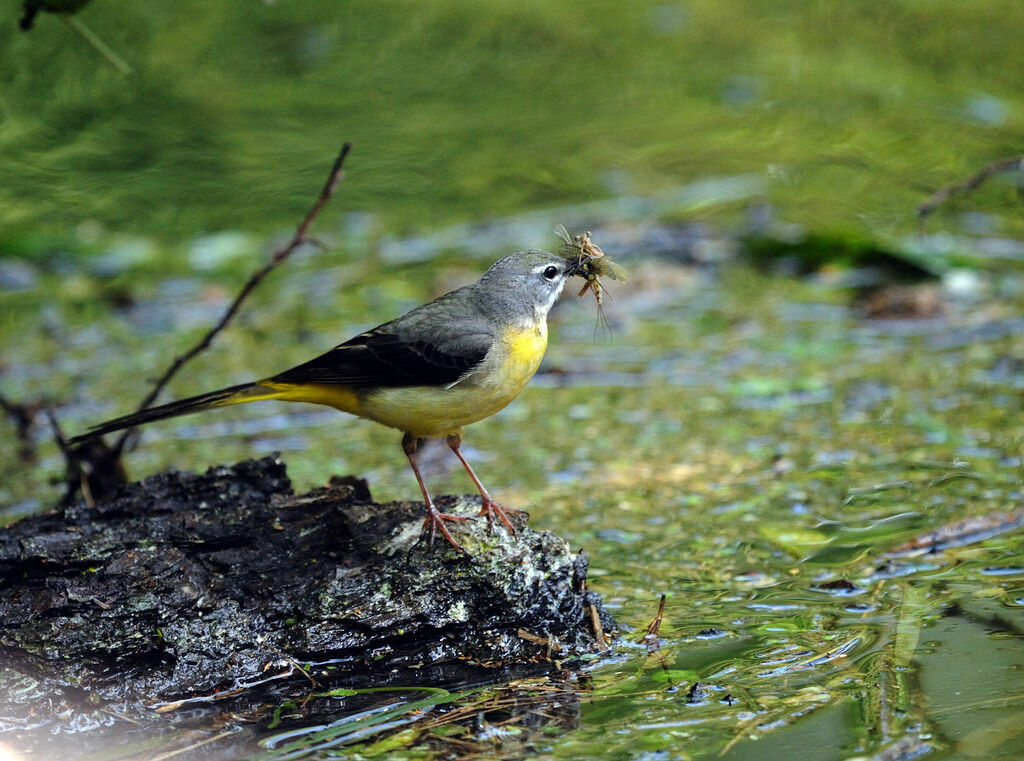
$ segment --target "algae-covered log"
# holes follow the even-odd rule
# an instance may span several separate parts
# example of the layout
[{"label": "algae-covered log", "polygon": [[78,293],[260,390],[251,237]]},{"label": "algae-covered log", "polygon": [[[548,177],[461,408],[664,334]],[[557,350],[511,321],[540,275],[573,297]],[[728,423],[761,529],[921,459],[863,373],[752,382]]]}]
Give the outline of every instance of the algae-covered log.
[{"label": "algae-covered log", "polygon": [[[374,504],[363,481],[337,478],[328,487],[295,497],[281,461],[268,458],[212,469],[204,475],[167,472],[125,487],[113,499],[93,507],[79,505],[25,519],[0,532],[0,714],[15,715],[45,693],[58,704],[115,702],[139,706],[239,687],[287,664],[333,661],[356,674],[456,659],[503,665],[546,656],[555,641],[571,654],[595,649],[588,606],[597,600],[583,589],[587,562],[554,533],[529,530],[521,516],[516,537],[481,520],[459,523],[459,538],[468,556],[439,541],[432,547],[418,541],[424,508],[418,503]],[[478,497],[438,499],[444,511],[471,516],[480,508]]]}]

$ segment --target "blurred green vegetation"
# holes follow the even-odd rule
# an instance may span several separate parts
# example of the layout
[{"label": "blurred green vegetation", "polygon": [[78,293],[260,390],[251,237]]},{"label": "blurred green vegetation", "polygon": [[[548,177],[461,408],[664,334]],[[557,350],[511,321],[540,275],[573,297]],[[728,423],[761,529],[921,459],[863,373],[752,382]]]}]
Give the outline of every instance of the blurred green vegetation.
[{"label": "blurred green vegetation", "polygon": [[[748,0],[616,3],[599,0],[451,2],[183,2],[164,4],[100,0],[77,15],[135,68],[136,75],[124,77],[54,16],[42,15],[30,33],[19,32],[13,3],[0,30],[0,252],[75,244],[78,224],[93,220],[107,229],[170,240],[218,229],[273,230],[290,225],[303,212],[342,140],[356,142],[341,208],[373,210],[389,232],[625,193],[647,193],[705,176],[757,172],[770,178],[769,195],[786,219],[810,226],[887,234],[912,230],[914,206],[933,189],[968,174],[992,159],[1019,153],[1024,116],[1024,54],[1019,44],[1024,6],[1015,0],[816,4]],[[1013,189],[996,180],[973,202],[997,211],[1016,202]],[[1019,234],[1024,228],[1017,214],[1003,222]]]}]

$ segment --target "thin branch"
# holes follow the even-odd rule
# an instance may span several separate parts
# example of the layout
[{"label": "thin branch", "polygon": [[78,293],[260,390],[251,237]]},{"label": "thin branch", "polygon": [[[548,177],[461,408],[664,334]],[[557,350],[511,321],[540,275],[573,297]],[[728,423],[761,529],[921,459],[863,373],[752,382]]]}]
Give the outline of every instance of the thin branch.
[{"label": "thin branch", "polygon": [[[167,384],[184,364],[209,347],[216,335],[227,326],[246,298],[266,276],[307,240],[307,233],[310,226],[325,205],[330,200],[343,177],[343,164],[351,148],[351,143],[345,142],[316,201],[298,226],[290,242],[283,248],[277,251],[266,265],[254,273],[245,284],[217,323],[189,350],[175,358],[137,409],[138,413],[148,408],[155,400]],[[115,458],[120,456],[129,438],[136,429],[131,427],[122,433],[112,448]]]},{"label": "thin branch", "polygon": [[54,440],[67,462],[73,461],[73,454],[68,444],[67,439],[53,410],[49,407],[45,407],[44,410],[45,415],[50,425]]},{"label": "thin branch", "polygon": [[112,65],[125,76],[129,76],[134,73],[132,67],[113,51],[103,40],[76,16],[60,12],[59,18],[71,29],[77,32],[91,45]]},{"label": "thin branch", "polygon": [[608,646],[605,638],[605,634],[597,606],[592,603],[588,605],[589,613],[598,651],[600,653],[604,653],[608,651]]},{"label": "thin branch", "polygon": [[666,594],[663,593],[660,598],[659,604],[656,616],[648,626],[644,635],[637,642],[646,645],[650,654],[660,650],[659,637],[660,628],[663,620],[666,601]]},{"label": "thin branch", "polygon": [[979,172],[966,180],[942,188],[937,191],[927,200],[917,207],[917,216],[923,234],[925,220],[954,194],[968,193],[976,189],[993,175],[1005,171],[1017,170],[1024,171],[1024,157],[1016,157],[993,162],[987,165]]}]

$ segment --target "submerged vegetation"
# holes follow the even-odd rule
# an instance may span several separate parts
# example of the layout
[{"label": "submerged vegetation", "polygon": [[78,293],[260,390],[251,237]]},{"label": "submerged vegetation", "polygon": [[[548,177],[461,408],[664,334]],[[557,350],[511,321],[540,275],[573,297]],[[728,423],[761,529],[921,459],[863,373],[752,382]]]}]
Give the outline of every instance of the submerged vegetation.
[{"label": "submerged vegetation", "polygon": [[[863,756],[897,744],[941,758],[984,746],[1012,756],[1021,747],[1018,675],[1024,625],[1024,547],[1020,531],[1022,421],[1020,416],[1021,294],[1010,275],[988,282],[985,299],[945,296],[946,314],[926,320],[867,321],[848,305],[848,292],[815,282],[757,273],[741,263],[694,268],[661,261],[630,265],[630,285],[610,284],[605,306],[613,335],[595,334],[593,303],[569,297],[555,316],[546,368],[514,406],[476,427],[477,458],[504,505],[537,508],[530,523],[560,532],[592,557],[591,584],[636,632],[568,676],[524,685],[436,685],[451,692],[422,706],[414,689],[370,707],[354,698],[306,701],[310,688],[301,677],[263,702],[280,710],[237,717],[247,729],[217,742],[255,742],[266,723],[289,735],[268,745],[314,759],[343,746],[360,755],[392,752],[425,759],[459,750],[511,757],[525,750],[554,759],[605,750],[612,758],[634,758],[641,748],[675,757],[821,758],[822,748]],[[137,473],[171,465],[195,469],[253,451],[282,450],[303,486],[317,484],[330,472],[363,473],[386,498],[416,494],[389,432],[330,413],[273,405],[172,423],[148,431],[128,462]],[[329,330],[330,319],[307,305],[316,285],[349,272],[308,259],[279,274],[280,291],[195,364],[194,374],[218,376],[218,366],[243,367],[278,315],[306,308],[310,338]],[[92,347],[117,346],[121,315],[100,316],[81,328],[68,325],[60,366],[82,362]],[[631,644],[649,623],[661,592],[668,594],[658,653]],[[178,299],[147,303],[146,311],[189,314],[191,301]],[[122,378],[123,364],[100,371],[94,396],[111,408],[99,389]],[[400,309],[409,296],[401,290],[377,292],[384,311]],[[212,737],[180,731],[164,736],[165,750]],[[98,416],[91,402],[61,408],[64,421]],[[436,477],[451,492],[469,488],[455,471]],[[39,505],[40,483],[22,474],[7,490],[33,488]],[[32,378],[41,365],[25,361],[18,372]],[[302,340],[285,352],[309,353]]]}]

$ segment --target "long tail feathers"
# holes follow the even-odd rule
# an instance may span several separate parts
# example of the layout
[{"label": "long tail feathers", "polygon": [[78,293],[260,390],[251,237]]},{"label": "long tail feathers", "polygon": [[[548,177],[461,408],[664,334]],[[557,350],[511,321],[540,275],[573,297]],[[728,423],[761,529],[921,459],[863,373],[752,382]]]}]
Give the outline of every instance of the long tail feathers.
[{"label": "long tail feathers", "polygon": [[114,419],[93,427],[85,434],[73,438],[68,442],[73,445],[96,438],[105,434],[153,421],[196,412],[213,407],[223,406],[262,399],[279,397],[281,393],[256,383],[250,383],[230,387],[143,410],[139,412]]}]

